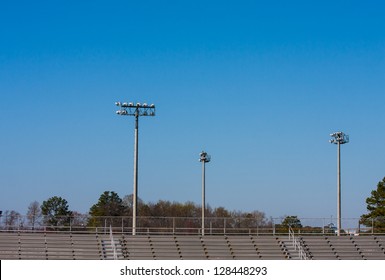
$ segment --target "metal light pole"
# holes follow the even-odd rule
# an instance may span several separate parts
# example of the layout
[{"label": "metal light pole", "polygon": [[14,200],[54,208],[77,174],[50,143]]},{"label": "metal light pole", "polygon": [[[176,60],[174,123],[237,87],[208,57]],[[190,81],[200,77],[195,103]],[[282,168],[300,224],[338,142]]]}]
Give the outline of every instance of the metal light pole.
[{"label": "metal light pole", "polygon": [[349,136],[342,132],[336,132],[329,135],[334,138],[329,141],[329,142],[337,145],[337,236],[340,236],[341,230],[341,161],[340,156],[341,154],[340,149],[340,144],[344,144],[349,142]]},{"label": "metal light pole", "polygon": [[204,235],[205,229],[205,223],[204,225],[205,219],[205,164],[209,162],[210,162],[211,158],[206,152],[202,151],[200,154],[200,162],[202,162],[202,236]]},{"label": "metal light pole", "polygon": [[138,178],[138,126],[139,116],[155,116],[155,104],[148,105],[145,103],[141,104],[140,102],[135,104],[131,102],[130,103],[124,102],[125,103],[117,102],[116,101],[115,105],[121,108],[115,112],[119,115],[126,116],[135,116],[135,132],[134,155],[134,168],[133,191],[133,214],[132,231],[132,235],[136,235],[136,227],[137,205]]}]

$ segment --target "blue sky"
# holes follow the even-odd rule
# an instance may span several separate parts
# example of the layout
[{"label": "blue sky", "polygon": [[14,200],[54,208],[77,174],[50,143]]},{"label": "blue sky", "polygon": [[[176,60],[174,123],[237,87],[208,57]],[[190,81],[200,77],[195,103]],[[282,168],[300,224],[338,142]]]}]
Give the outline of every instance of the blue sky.
[{"label": "blue sky", "polygon": [[350,143],[342,147],[342,217],[355,218],[366,212],[365,199],[385,175],[384,143],[385,63],[385,4],[381,1],[91,1],[39,1],[3,1],[0,5],[0,166],[0,210],[15,210],[25,213],[29,203],[35,200],[40,202],[56,194],[68,200],[71,210],[87,213],[104,190],[114,190],[121,196],[132,193],[134,118],[115,115],[115,100],[154,103],[157,109],[157,117],[140,119],[139,146],[139,195],[145,202],[155,202],[161,199],[180,202],[191,201],[201,204],[201,168],[198,155],[203,149],[213,157],[207,168],[206,202],[213,207],[223,206],[231,210],[261,211],[272,217],[292,215],[309,218],[336,216],[336,146],[328,143],[330,133],[341,130],[350,135]]}]

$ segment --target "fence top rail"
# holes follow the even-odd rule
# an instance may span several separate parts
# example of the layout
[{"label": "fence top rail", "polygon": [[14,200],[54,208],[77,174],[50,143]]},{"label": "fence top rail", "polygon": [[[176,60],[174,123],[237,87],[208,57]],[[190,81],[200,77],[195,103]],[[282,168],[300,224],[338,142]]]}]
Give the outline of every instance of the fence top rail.
[{"label": "fence top rail", "polygon": [[[17,219],[11,219],[5,215],[0,216],[0,232],[4,231],[15,232],[25,232],[29,231],[38,232],[64,232],[68,231],[73,232],[83,232],[96,231],[100,234],[108,233],[110,225],[114,233],[128,233],[132,232],[131,224],[132,216],[102,216],[94,217],[86,214],[71,217],[67,217],[55,225],[46,217],[40,217],[31,224],[27,216],[18,216]],[[205,217],[205,233],[211,235],[289,235],[289,229],[282,225],[282,218],[273,218],[262,220],[257,218],[243,217]],[[136,230],[138,234],[184,234],[188,235],[201,234],[201,217],[166,217],[138,216],[137,221]],[[300,218],[303,225],[301,228],[293,228],[292,231],[297,236],[303,236],[320,235],[331,236],[335,235],[333,224],[331,218]],[[341,220],[343,224],[341,234],[350,236],[367,235],[381,235],[385,234],[385,227],[379,227],[376,223],[372,223],[363,225],[363,220],[356,218],[345,218]],[[59,219],[65,217],[56,217]]]}]

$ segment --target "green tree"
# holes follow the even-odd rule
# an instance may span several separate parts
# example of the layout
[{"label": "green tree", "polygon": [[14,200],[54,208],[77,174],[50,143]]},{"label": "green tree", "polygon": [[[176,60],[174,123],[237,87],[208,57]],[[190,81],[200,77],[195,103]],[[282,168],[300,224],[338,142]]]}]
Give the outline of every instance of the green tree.
[{"label": "green tree", "polygon": [[302,225],[300,219],[296,216],[286,216],[283,221],[282,224],[282,226],[289,228],[290,227],[294,229],[298,229],[302,228]]},{"label": "green tree", "polygon": [[276,226],[276,231],[279,232],[287,232],[289,229],[290,228],[294,230],[295,231],[302,229],[303,226],[302,225],[300,219],[296,216],[285,216],[281,224],[277,225]]},{"label": "green tree", "polygon": [[54,227],[69,226],[72,213],[69,209],[68,201],[60,197],[55,196],[48,199],[42,203],[41,208],[41,212],[44,216],[44,220],[45,224],[49,225]]},{"label": "green tree", "polygon": [[375,230],[383,231],[385,228],[385,176],[377,185],[377,189],[371,192],[371,196],[366,199],[368,213],[361,216],[361,224],[371,227],[373,226]]},{"label": "green tree", "polygon": [[[88,224],[90,226],[99,226],[103,225],[104,220],[99,217],[110,217],[123,216],[127,210],[122,200],[116,192],[110,191],[105,191],[100,197],[97,203],[93,205],[90,209],[89,213],[91,217]],[[108,223],[113,225],[118,224],[118,220],[110,218]]]}]

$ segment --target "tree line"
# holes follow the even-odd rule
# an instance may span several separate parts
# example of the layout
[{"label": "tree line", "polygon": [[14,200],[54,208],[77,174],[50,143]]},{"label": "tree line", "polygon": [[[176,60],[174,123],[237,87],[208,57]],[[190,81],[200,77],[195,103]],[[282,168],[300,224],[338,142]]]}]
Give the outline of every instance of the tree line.
[{"label": "tree line", "polygon": [[[88,213],[84,214],[69,209],[69,205],[66,199],[56,196],[49,198],[41,203],[35,201],[30,204],[26,215],[22,216],[19,212],[12,210],[8,210],[0,214],[3,219],[2,224],[8,228],[26,227],[27,225],[33,229],[38,226],[44,225],[56,228],[72,226],[91,227],[101,227],[105,221],[104,217],[109,217],[109,223],[113,226],[129,226],[129,219],[132,215],[132,195],[127,195],[121,199],[115,191],[105,191],[100,196],[97,202],[91,206]],[[139,199],[137,207],[138,211],[138,217],[147,217],[141,220],[142,226],[149,227],[159,227],[163,223],[162,218],[171,217],[178,217],[187,219],[178,219],[180,226],[191,227],[199,227],[201,214],[201,206],[191,202],[180,203],[161,200],[155,203],[145,203]],[[210,226],[217,227],[222,227],[224,219],[227,217],[229,222],[225,226],[236,228],[261,227],[273,227],[273,222],[272,218],[267,218],[265,213],[260,211],[255,210],[250,212],[238,211],[231,211],[223,207],[212,208],[208,205],[205,215],[211,222]],[[364,214],[360,217],[360,224],[383,232],[385,229],[385,176],[377,185],[377,187],[366,200],[367,208],[368,213]],[[280,225],[275,225],[275,228],[285,230],[290,227],[298,229],[303,228],[300,219],[296,216],[284,216]],[[117,217],[128,217],[123,222]]]},{"label": "tree line", "polygon": [[[90,207],[89,212],[85,214],[70,210],[67,200],[61,197],[55,196],[43,201],[41,205],[36,201],[31,203],[25,216],[15,211],[6,211],[4,215],[5,219],[4,223],[10,228],[13,228],[28,225],[33,228],[43,225],[56,228],[72,226],[77,227],[103,227],[107,217],[108,219],[108,224],[114,226],[122,226],[122,217],[126,218],[123,226],[130,226],[130,219],[132,216],[132,195],[127,195],[122,199],[115,191],[105,191],[100,196],[96,203]],[[163,218],[175,217],[179,217],[179,226],[194,227],[198,226],[201,222],[197,221],[201,218],[201,206],[190,201],[184,203],[161,200],[155,203],[145,203],[140,199],[138,199],[138,217],[143,217],[140,226],[151,227],[159,227],[165,223]],[[204,213],[207,218],[229,218],[232,222],[227,225],[231,227],[271,227],[272,223],[271,218],[267,218],[265,213],[256,210],[251,212],[235,211],[228,210],[223,207],[211,208],[209,205]],[[216,226],[215,221],[212,226]]]}]

